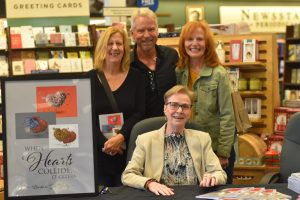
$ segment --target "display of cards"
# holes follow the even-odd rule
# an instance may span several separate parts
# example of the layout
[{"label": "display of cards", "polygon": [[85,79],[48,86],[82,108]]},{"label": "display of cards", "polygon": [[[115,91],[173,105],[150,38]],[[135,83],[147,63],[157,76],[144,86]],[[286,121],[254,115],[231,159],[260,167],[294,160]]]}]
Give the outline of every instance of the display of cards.
[{"label": "display of cards", "polygon": [[70,59],[61,59],[61,66],[59,70],[60,73],[68,73],[72,72],[71,63]]},{"label": "display of cards", "polygon": [[12,67],[13,75],[23,75],[25,74],[24,70],[23,61],[13,61],[12,63]]},{"label": "display of cards", "polygon": [[44,31],[43,27],[32,27],[32,31],[34,36],[35,36],[40,33],[44,33]]},{"label": "display of cards", "polygon": [[258,47],[257,40],[253,39],[245,39],[247,40],[243,40],[243,62],[253,62],[257,61],[258,57]]},{"label": "display of cards", "polygon": [[62,46],[63,42],[63,38],[61,33],[51,33],[50,36],[50,44],[52,44],[56,46]]},{"label": "display of cards", "polygon": [[15,34],[11,34],[10,36],[10,40],[11,48],[14,49],[22,48],[22,41],[21,34],[19,33]]},{"label": "display of cards", "polygon": [[294,44],[289,44],[288,47],[288,60],[291,61],[295,61],[296,59],[296,45]]},{"label": "display of cards", "polygon": [[54,51],[50,51],[52,58],[60,58],[60,59],[64,58],[64,51],[62,50],[52,50]]},{"label": "display of cards", "polygon": [[80,58],[83,59],[91,58],[91,52],[89,51],[79,51]]},{"label": "display of cards", "polygon": [[72,31],[72,26],[70,25],[59,25],[59,32],[62,33],[71,33]]},{"label": "display of cards", "polygon": [[63,59],[55,58],[51,58],[53,59],[49,59],[48,62],[48,68],[51,69],[60,69],[61,67],[61,60]]},{"label": "display of cards", "polygon": [[49,59],[49,52],[47,51],[36,51],[36,58],[40,60],[44,60],[42,59],[47,60]]},{"label": "display of cards", "polygon": [[27,51],[21,51],[21,58],[22,60],[27,59],[35,59],[35,51],[31,50]]},{"label": "display of cards", "polygon": [[37,48],[38,47],[43,47],[47,46],[49,42],[48,39],[48,35],[45,33],[37,33],[35,36],[35,40]]},{"label": "display of cards", "polygon": [[69,47],[71,46],[75,46],[77,45],[76,40],[76,34],[74,33],[64,33],[64,42],[65,46]]},{"label": "display of cards", "polygon": [[229,77],[229,79],[231,82],[232,91],[238,91],[238,82],[240,74],[239,72],[239,68],[228,68],[227,70]]},{"label": "display of cards", "polygon": [[84,58],[86,59],[81,59],[82,63],[82,68],[84,72],[91,71],[89,70],[93,69],[93,59],[91,58]]},{"label": "display of cards", "polygon": [[8,76],[9,74],[8,69],[8,65],[7,58],[4,56],[0,56],[0,76]]},{"label": "display of cards", "polygon": [[241,40],[231,40],[230,43],[230,54],[229,58],[230,62],[242,62],[243,50],[243,45]]},{"label": "display of cards", "polygon": [[48,68],[48,60],[36,60],[36,69],[39,70],[47,70]]},{"label": "display of cards", "polygon": [[6,35],[2,34],[4,35],[0,35],[0,50],[6,50],[7,48],[7,42]]},{"label": "display of cards", "polygon": [[83,33],[90,32],[88,30],[88,26],[84,24],[78,24],[77,27],[77,31],[78,33],[82,33],[83,31]]},{"label": "display of cards", "polygon": [[72,58],[74,59],[67,59],[70,60],[71,64],[71,71],[74,72],[82,72],[82,70],[81,59],[77,58]]},{"label": "display of cards", "polygon": [[79,46],[90,46],[91,42],[90,44],[90,37],[89,32],[80,32],[82,33],[78,33],[78,42]]},{"label": "display of cards", "polygon": [[78,52],[74,51],[70,52],[67,52],[66,54],[68,59],[69,58],[78,58]]},{"label": "display of cards", "polygon": [[33,34],[22,34],[24,33],[21,34],[22,48],[34,48],[35,46],[35,42]]},{"label": "display of cards", "polygon": [[24,61],[23,59],[24,70],[25,74],[31,74],[32,71],[36,69],[36,60],[34,59],[25,59]]}]

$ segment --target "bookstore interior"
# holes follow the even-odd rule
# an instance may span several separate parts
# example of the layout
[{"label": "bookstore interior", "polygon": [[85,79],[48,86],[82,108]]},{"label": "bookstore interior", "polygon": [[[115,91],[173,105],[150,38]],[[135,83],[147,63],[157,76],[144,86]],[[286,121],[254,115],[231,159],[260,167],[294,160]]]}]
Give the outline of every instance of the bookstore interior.
[{"label": "bookstore interior", "polygon": [[[77,17],[72,9],[84,9],[83,3],[61,4],[70,14],[65,18],[73,18],[69,24],[67,19],[60,21],[61,16],[56,17],[53,24],[49,23],[51,16],[40,17],[36,20],[28,20],[28,10],[34,6],[42,10],[44,5],[30,4],[30,0],[20,1],[10,8],[10,1],[6,1],[6,11],[4,1],[0,0],[1,5],[0,28],[0,76],[5,77],[28,77],[32,74],[49,74],[82,73],[93,69],[93,54],[96,44],[102,33],[108,26],[121,23],[130,37],[130,14],[142,4],[155,11],[158,17],[159,33],[157,44],[169,46],[177,49],[181,27],[188,21],[205,19],[210,25],[216,44],[216,50],[220,60],[228,72],[232,85],[232,90],[239,93],[243,101],[243,106],[248,115],[250,122],[250,129],[237,128],[238,136],[235,146],[237,157],[235,165],[233,178],[234,184],[259,184],[266,174],[280,171],[281,152],[288,123],[292,116],[300,111],[300,4],[292,1],[286,5],[282,5],[269,6],[254,4],[247,4],[231,1],[227,4],[222,1],[216,1],[215,5],[207,1],[174,1],[174,8],[171,9],[167,0],[155,1],[109,1],[89,0],[88,8],[89,16],[83,13],[82,17]],[[25,10],[24,19],[12,17],[16,11],[21,13]],[[9,90],[19,84],[8,82],[6,94],[10,96]],[[1,143],[1,151],[0,164],[2,169],[4,164]],[[4,105],[0,104],[2,111],[11,109],[8,104],[3,110]],[[2,114],[0,120],[0,131],[2,134]],[[3,170],[0,171],[0,179],[4,179]],[[198,16],[194,16],[193,11],[198,12]],[[61,80],[62,84],[70,80]],[[20,83],[21,88],[28,89]],[[16,113],[16,117],[20,117],[20,113]],[[45,20],[47,25],[41,25]],[[61,94],[53,94],[57,96],[64,96]],[[87,23],[81,19],[87,19]],[[52,85],[46,81],[46,85]],[[299,187],[296,192],[300,192]],[[85,85],[84,81],[80,84]],[[300,181],[298,176],[298,185]]]}]

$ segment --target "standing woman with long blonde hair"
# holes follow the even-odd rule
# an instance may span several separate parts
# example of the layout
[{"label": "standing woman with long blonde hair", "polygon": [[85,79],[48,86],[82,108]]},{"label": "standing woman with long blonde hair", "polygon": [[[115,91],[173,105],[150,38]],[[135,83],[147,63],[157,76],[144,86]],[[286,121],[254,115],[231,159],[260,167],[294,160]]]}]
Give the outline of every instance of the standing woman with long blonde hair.
[{"label": "standing woman with long blonde hair", "polygon": [[[98,169],[99,173],[98,178],[99,184],[107,186],[117,186],[121,185],[121,174],[125,168],[126,160],[126,149],[124,148],[128,143],[131,130],[135,123],[143,119],[145,111],[145,102],[144,81],[140,72],[134,69],[130,68],[130,48],[126,32],[122,29],[115,27],[109,27],[101,36],[97,44],[95,51],[94,69],[89,72],[94,80],[95,86],[94,97],[95,95],[95,118],[97,121],[96,126],[98,142],[97,151],[99,152],[98,163]],[[99,115],[112,114],[110,113],[122,113],[124,120],[124,124],[114,137],[106,138],[100,130],[99,120]],[[106,80],[108,87],[106,88],[114,98],[116,103],[117,111],[115,110],[107,93],[105,90],[105,80]]]}]

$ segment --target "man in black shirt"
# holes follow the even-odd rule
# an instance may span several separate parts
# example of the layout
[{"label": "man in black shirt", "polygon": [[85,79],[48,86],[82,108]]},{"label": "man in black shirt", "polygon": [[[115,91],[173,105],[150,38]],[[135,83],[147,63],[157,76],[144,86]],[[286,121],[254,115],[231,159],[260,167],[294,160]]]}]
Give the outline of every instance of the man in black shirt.
[{"label": "man in black shirt", "polygon": [[163,110],[164,101],[163,96],[166,91],[176,84],[175,66],[178,60],[178,55],[175,49],[166,46],[156,45],[158,34],[157,16],[149,9],[138,9],[133,15],[131,21],[131,34],[133,39],[136,43],[131,53],[131,67],[136,68],[142,72],[145,76],[146,82],[146,118],[164,115]]}]

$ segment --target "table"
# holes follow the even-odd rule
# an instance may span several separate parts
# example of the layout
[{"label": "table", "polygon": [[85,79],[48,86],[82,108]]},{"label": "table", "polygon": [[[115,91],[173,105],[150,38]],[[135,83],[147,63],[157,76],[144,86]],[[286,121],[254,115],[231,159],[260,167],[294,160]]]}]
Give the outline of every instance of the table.
[{"label": "table", "polygon": [[247,186],[256,187],[262,187],[275,189],[279,192],[292,196],[292,199],[297,199],[298,194],[288,189],[287,188],[287,184],[281,184],[277,184],[261,185],[224,185],[206,189],[201,189],[197,186],[177,186],[173,187],[175,190],[175,195],[168,197],[161,196],[157,196],[152,193],[148,191],[140,190],[124,186],[120,187],[110,188],[111,193],[104,194],[96,197],[83,197],[69,198],[65,197],[61,198],[52,198],[48,200],[107,200],[160,200],[158,199],[167,200],[187,200],[196,199],[195,196],[201,194],[218,190],[231,187],[249,187]]}]

